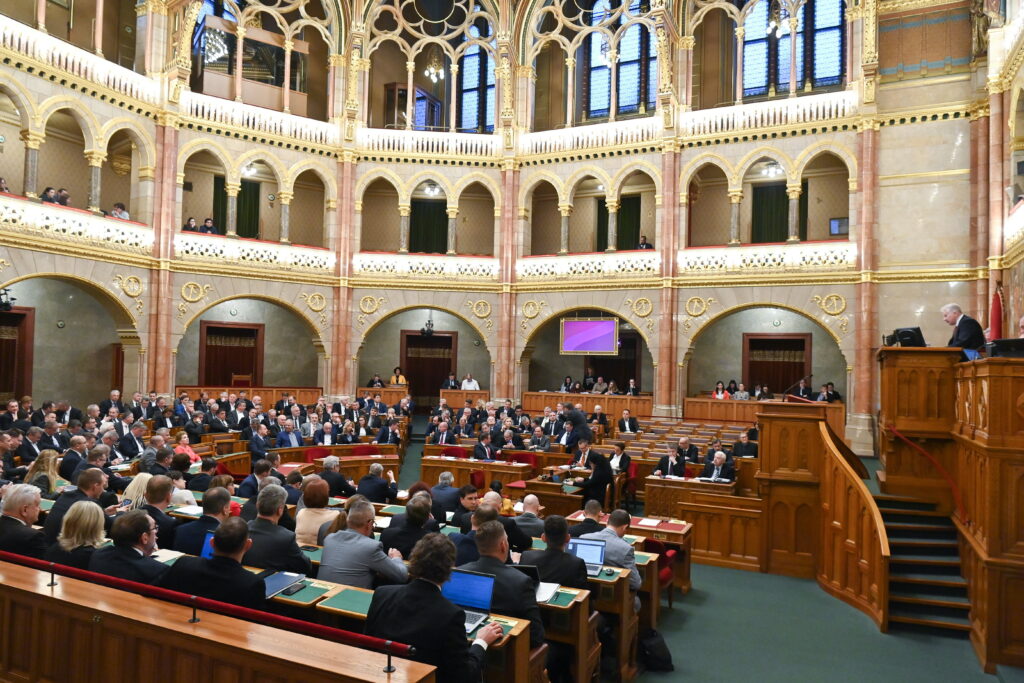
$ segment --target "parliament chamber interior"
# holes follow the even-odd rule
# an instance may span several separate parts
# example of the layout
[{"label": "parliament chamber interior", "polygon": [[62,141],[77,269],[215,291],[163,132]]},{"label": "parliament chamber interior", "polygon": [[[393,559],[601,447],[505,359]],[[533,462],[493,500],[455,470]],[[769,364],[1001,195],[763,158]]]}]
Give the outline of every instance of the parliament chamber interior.
[{"label": "parliament chamber interior", "polygon": [[956,0],[5,0],[0,14],[0,679],[15,681],[727,681],[1024,681],[1024,1]]}]

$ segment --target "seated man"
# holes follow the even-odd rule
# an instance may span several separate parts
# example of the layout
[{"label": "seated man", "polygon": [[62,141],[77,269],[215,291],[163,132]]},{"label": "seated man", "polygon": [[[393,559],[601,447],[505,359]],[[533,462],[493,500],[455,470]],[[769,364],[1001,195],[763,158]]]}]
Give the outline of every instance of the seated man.
[{"label": "seated man", "polygon": [[378,580],[384,583],[405,583],[408,577],[401,553],[397,548],[392,548],[385,554],[380,541],[375,540],[373,534],[375,511],[370,503],[361,500],[350,507],[347,514],[347,529],[341,530],[327,536],[324,541],[322,558],[318,573],[319,579],[372,590]]},{"label": "seated man", "polygon": [[479,505],[478,489],[471,484],[467,484],[459,489],[459,503],[455,510],[451,520],[449,524],[463,530],[463,533],[470,528],[470,517],[473,511],[477,509]]},{"label": "seated man", "polygon": [[487,431],[482,431],[478,442],[474,447],[472,458],[480,460],[494,460],[500,452],[491,445],[491,432]]},{"label": "seated man", "polygon": [[641,432],[637,419],[631,416],[630,412],[627,408],[622,411],[622,417],[618,422],[618,433],[636,433]]},{"label": "seated man", "polygon": [[380,540],[383,551],[387,553],[392,549],[398,550],[402,558],[408,560],[416,543],[428,533],[425,527],[430,515],[432,502],[428,493],[420,492],[412,497],[406,505],[406,512],[402,517],[400,525],[397,517],[393,517],[390,526],[381,533]]},{"label": "seated man", "polygon": [[503,432],[503,440],[499,447],[499,452],[506,450],[522,450],[524,447],[522,440],[512,429],[505,429]]},{"label": "seated man", "polygon": [[187,483],[187,489],[192,491],[201,492],[205,492],[209,488],[211,480],[216,475],[217,465],[216,460],[210,457],[204,457],[200,462],[200,472],[192,477]]},{"label": "seated man", "polygon": [[564,551],[565,547],[570,537],[566,519],[559,515],[551,515],[543,521],[542,537],[547,547],[543,550],[532,550],[522,553],[519,564],[537,566],[541,581],[555,583],[565,586],[580,589],[588,589],[588,580],[585,561]]},{"label": "seated man", "polygon": [[526,446],[528,450],[537,451],[547,451],[550,447],[550,439],[545,434],[541,426],[535,426],[533,430],[533,434]]},{"label": "seated man", "polygon": [[455,683],[478,683],[482,677],[487,647],[503,635],[499,624],[489,623],[479,629],[472,644],[466,639],[464,610],[443,597],[440,589],[450,576],[455,559],[455,550],[451,541],[440,534],[430,534],[415,545],[409,564],[410,583],[399,586],[383,586],[374,592],[368,612],[365,630],[367,635],[412,645],[417,650],[414,659],[437,667],[437,680]]},{"label": "seated man", "polygon": [[588,421],[593,431],[598,434],[604,434],[607,432],[608,424],[608,418],[606,413],[604,413],[600,405],[595,405],[593,413],[589,416]]},{"label": "seated man", "polygon": [[[438,484],[430,489],[430,493],[434,503],[446,512],[454,512],[457,508],[459,504],[459,489],[452,486],[454,479],[454,475],[448,471],[440,473],[438,480]],[[446,519],[439,519],[438,522],[445,523]]]},{"label": "seated man", "polygon": [[486,522],[499,520],[498,512],[490,506],[481,505],[469,516],[470,522],[470,529],[464,532],[451,534],[449,537],[456,546],[456,565],[458,566],[475,561],[480,557],[475,539],[477,530]]},{"label": "seated man", "polygon": [[[629,513],[620,509],[612,512],[609,516],[606,526],[600,531],[584,534],[579,538],[605,541],[605,566],[618,567],[630,570],[629,584],[631,591],[635,593],[641,587],[641,578],[635,562],[634,547],[622,539],[628,530],[631,520]],[[640,601],[637,596],[634,600],[634,607],[636,611],[640,611]]]},{"label": "seated man", "polygon": [[[92,468],[79,475],[76,488],[64,490],[56,500],[53,506],[48,513],[44,525],[44,532],[47,542],[51,544],[56,542],[60,533],[64,516],[73,504],[80,501],[90,501],[102,507],[99,500],[106,490],[108,476],[100,469]],[[109,531],[112,521],[112,516],[116,510],[116,505],[111,505],[105,509],[105,528]]]},{"label": "seated man", "polygon": [[670,451],[669,454],[661,457],[654,471],[652,472],[653,476],[673,476],[684,477],[686,472],[685,465],[685,460],[679,457],[677,451]]},{"label": "seated man", "polygon": [[117,444],[117,449],[127,461],[140,457],[145,450],[145,446],[143,442],[143,436],[147,428],[145,424],[140,420],[132,424],[127,434],[121,437]]},{"label": "seated man", "polygon": [[323,462],[323,470],[318,474],[329,484],[329,495],[333,497],[349,497],[356,494],[356,490],[348,479],[339,472],[340,465],[340,461],[338,457],[332,455],[325,458]]},{"label": "seated man", "polygon": [[734,467],[726,462],[726,454],[722,451],[716,451],[712,462],[707,462],[701,474],[701,477],[724,481],[733,481],[735,478],[735,472]]},{"label": "seated man", "polygon": [[[564,422],[562,431],[555,441],[557,445],[565,447],[567,451],[571,451],[577,444],[580,439],[578,432],[573,427],[572,423],[568,421]],[[581,443],[581,448],[583,447]]]},{"label": "seated man", "polygon": [[2,513],[0,520],[0,550],[42,560],[48,546],[43,532],[33,527],[39,517],[41,497],[40,488],[27,484],[13,484],[4,491]]},{"label": "seated man", "polygon": [[591,499],[586,502],[583,509],[583,515],[584,519],[579,523],[572,526],[569,530],[570,537],[580,537],[586,534],[601,531],[605,526],[601,523],[602,513],[601,501]]},{"label": "seated man", "polygon": [[173,549],[190,555],[200,555],[207,533],[214,530],[227,519],[231,517],[231,495],[224,487],[215,487],[205,492],[202,502],[203,515],[197,520],[183,524],[176,529],[175,538]]},{"label": "seated man", "polygon": [[372,503],[385,503],[394,501],[397,497],[397,484],[392,470],[387,471],[388,482],[381,476],[384,472],[383,467],[380,463],[372,463],[369,469],[369,473],[360,479],[357,488],[357,493],[363,495]]},{"label": "seated man", "polygon": [[401,434],[399,431],[399,420],[389,420],[387,424],[381,428],[376,438],[372,443],[377,444],[387,444],[400,445],[402,441]]},{"label": "seated man", "polygon": [[213,539],[213,557],[209,559],[188,556],[179,558],[162,578],[159,585],[164,588],[253,609],[262,609],[265,602],[265,583],[263,578],[245,569],[240,563],[252,544],[247,524],[239,518],[228,518],[215,528]]},{"label": "seated man", "polygon": [[291,448],[303,446],[303,440],[300,433],[296,431],[292,420],[286,419],[284,422],[283,431],[278,433],[275,444],[275,448]]},{"label": "seated man", "polygon": [[699,458],[699,450],[696,445],[691,444],[688,436],[681,436],[676,447],[677,459],[690,462],[697,463]]},{"label": "seated man", "polygon": [[157,546],[158,527],[154,520],[143,510],[137,509],[118,516],[109,530],[113,545],[100,548],[95,551],[90,559],[89,570],[95,572],[131,581],[149,584],[157,583],[169,567],[151,557]]},{"label": "seated man", "polygon": [[248,523],[251,537],[253,542],[243,559],[243,564],[268,569],[306,574],[310,574],[312,569],[311,561],[299,548],[296,542],[294,532],[280,526],[279,521],[284,514],[287,495],[284,488],[274,483],[263,487],[257,498],[257,518]]},{"label": "seated man", "polygon": [[271,476],[272,468],[271,464],[269,460],[264,459],[256,462],[253,468],[253,473],[247,476],[238,487],[236,491],[236,495],[243,498],[253,498],[257,495],[260,488],[260,482],[264,479]]},{"label": "seated man", "polygon": [[733,456],[738,458],[741,457],[753,458],[758,457],[758,448],[757,444],[751,442],[747,432],[741,432],[738,442],[735,443],[732,450]]},{"label": "seated man", "polygon": [[160,538],[165,547],[173,547],[178,519],[168,516],[165,511],[170,504],[174,489],[174,485],[169,477],[162,475],[158,475],[150,478],[147,483],[144,496],[146,502],[138,508],[145,511],[158,526]]},{"label": "seated man", "polygon": [[543,534],[544,528],[544,521],[539,518],[540,502],[536,495],[532,494],[527,494],[523,500],[523,512],[514,518],[516,525],[527,535],[531,537],[539,537]]},{"label": "seated man", "polygon": [[449,430],[448,422],[442,420],[438,422],[437,428],[432,435],[432,439],[431,443],[435,445],[455,445],[457,442],[457,436],[451,432]]},{"label": "seated man", "polygon": [[537,648],[544,642],[544,628],[535,594],[536,586],[533,580],[506,563],[509,552],[509,543],[503,526],[497,521],[490,521],[481,525],[477,530],[475,539],[480,557],[477,561],[461,565],[459,569],[493,575],[495,579],[491,608],[494,613],[530,620],[530,648]]}]

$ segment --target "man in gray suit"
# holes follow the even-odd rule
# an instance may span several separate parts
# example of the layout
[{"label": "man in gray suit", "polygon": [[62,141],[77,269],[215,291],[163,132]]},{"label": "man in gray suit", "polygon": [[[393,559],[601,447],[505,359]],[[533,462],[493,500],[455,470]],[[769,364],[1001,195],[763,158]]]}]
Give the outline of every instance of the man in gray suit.
[{"label": "man in gray suit", "polygon": [[[609,516],[606,527],[600,531],[586,534],[580,538],[605,541],[605,555],[604,562],[605,566],[624,568],[630,570],[629,582],[631,591],[635,593],[641,587],[641,578],[635,562],[634,547],[622,539],[628,530],[631,519],[629,513],[624,510],[619,509],[612,512]],[[639,613],[640,607],[639,598],[635,596],[634,601],[635,610]]]},{"label": "man in gray suit", "polygon": [[404,583],[409,579],[400,550],[392,548],[385,554],[379,541],[373,539],[373,531],[375,512],[373,505],[365,501],[353,504],[348,511],[347,520],[348,529],[338,531],[325,538],[321,563],[318,572],[318,579],[368,589],[374,588],[376,578],[381,578],[386,583]]},{"label": "man in gray suit", "polygon": [[544,521],[540,519],[537,514],[540,508],[539,500],[535,494],[528,494],[523,500],[523,513],[514,518],[516,525],[528,536],[538,538],[544,533]]},{"label": "man in gray suit", "polygon": [[279,526],[278,522],[284,513],[288,493],[278,484],[270,484],[260,490],[257,500],[257,518],[248,523],[252,545],[244,557],[242,564],[268,569],[306,574],[310,574],[312,567],[309,557],[304,554],[297,545],[294,532]]}]

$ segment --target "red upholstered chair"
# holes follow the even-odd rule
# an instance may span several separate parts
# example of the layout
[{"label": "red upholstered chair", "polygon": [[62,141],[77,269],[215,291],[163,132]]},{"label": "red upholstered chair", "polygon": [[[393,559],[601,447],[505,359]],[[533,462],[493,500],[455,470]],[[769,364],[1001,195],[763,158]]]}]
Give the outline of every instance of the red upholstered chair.
[{"label": "red upholstered chair", "polygon": [[667,549],[665,545],[662,541],[647,538],[644,542],[644,551],[651,553],[658,553],[658,575],[659,591],[668,588],[668,600],[670,609],[673,605],[673,596],[674,592],[673,579],[674,578],[673,567],[677,553],[676,549]]},{"label": "red upholstered chair", "polygon": [[483,490],[487,488],[485,474],[484,470],[472,470],[470,473],[470,483],[479,490]]},{"label": "red upholstered chair", "polygon": [[[530,452],[514,452],[509,458],[509,462],[522,463],[528,463],[531,467],[529,474],[531,478],[535,475],[537,466],[537,454]],[[514,489],[520,492],[525,491],[525,480],[517,480],[506,484],[506,488]]]},{"label": "red upholstered chair", "polygon": [[314,447],[306,449],[305,453],[305,463],[313,463],[315,459],[328,457],[332,453],[329,449],[321,447]]},{"label": "red upholstered chair", "polygon": [[353,456],[363,456],[379,454],[380,451],[377,445],[369,444],[359,445],[353,447]]},{"label": "red upholstered chair", "polygon": [[638,469],[638,463],[631,462],[629,466],[627,476],[623,486],[623,490],[620,496],[620,500],[628,506],[635,506],[636,502],[636,481]]},{"label": "red upholstered chair", "polygon": [[467,448],[458,446],[449,446],[444,448],[443,453],[444,456],[449,457],[463,458],[464,459],[469,457],[469,452]]}]

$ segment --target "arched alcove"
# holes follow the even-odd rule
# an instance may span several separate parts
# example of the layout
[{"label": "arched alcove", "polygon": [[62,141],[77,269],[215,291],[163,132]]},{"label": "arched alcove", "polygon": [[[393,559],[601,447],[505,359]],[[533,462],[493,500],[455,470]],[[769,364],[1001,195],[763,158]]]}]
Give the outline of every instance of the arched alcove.
[{"label": "arched alcove", "polygon": [[494,216],[495,200],[490,191],[482,183],[474,182],[465,188],[458,198],[459,212],[457,217],[456,242],[456,252],[460,254],[481,255],[494,255],[495,231],[495,220]]},{"label": "arched alcove", "polygon": [[0,178],[4,178],[11,194],[21,194],[23,189],[24,167],[24,144],[20,138],[23,114],[19,109],[17,103],[2,90],[0,90],[0,133],[5,139],[3,147],[3,154],[0,154]]},{"label": "arched alcove", "polygon": [[826,152],[816,156],[803,168],[801,178],[801,207],[806,213],[806,240],[849,239],[850,200],[849,181],[849,172],[845,163],[835,154]]},{"label": "arched alcove", "polygon": [[101,209],[111,212],[115,203],[122,203],[133,220],[140,220],[142,216],[134,215],[141,208],[135,200],[135,190],[138,186],[136,179],[139,166],[138,158],[139,152],[137,145],[128,129],[121,129],[112,135],[107,145],[106,158],[101,171]]},{"label": "arched alcove", "polygon": [[[656,238],[656,187],[654,179],[646,172],[637,170],[630,173],[616,188],[618,205],[616,224],[616,249],[621,250],[635,249],[641,235],[646,236],[648,242],[654,242]],[[596,243],[597,251],[605,249],[608,245],[608,218],[607,203],[599,202],[597,206],[598,213]],[[610,202],[614,197],[608,197]]]},{"label": "arched alcove", "polygon": [[311,169],[305,171],[296,178],[293,185],[293,194],[290,211],[290,241],[296,244],[312,246],[325,246],[324,218],[326,190],[324,182],[317,172]]},{"label": "arched alcove", "polygon": [[399,196],[397,188],[384,178],[378,178],[367,187],[362,196],[362,229],[360,239],[360,251],[397,251],[400,239],[401,219],[398,208]]},{"label": "arched alcove", "polygon": [[730,206],[728,180],[724,171],[717,165],[709,163],[700,167],[691,177],[687,191],[689,210],[688,247],[720,245],[726,244],[729,240]]},{"label": "arched alcove", "polygon": [[[227,173],[227,169],[219,157],[208,150],[202,149],[188,156],[184,163],[184,183],[181,189],[181,209],[179,226],[183,226],[190,217],[195,218],[196,223],[201,225],[207,217],[214,218],[215,199],[214,188],[216,180],[219,177],[222,184]],[[214,223],[222,235],[226,229],[223,223],[218,225],[215,219]]]},{"label": "arched alcove", "polygon": [[546,181],[540,181],[534,188],[532,193],[530,214],[531,222],[530,255],[539,255],[556,254],[559,250],[559,232],[560,228],[559,199],[558,194],[554,186]]},{"label": "arched alcove", "polygon": [[41,197],[46,187],[52,187],[56,190],[63,188],[69,192],[68,206],[82,209],[87,208],[90,188],[90,170],[84,155],[86,137],[83,133],[83,128],[75,114],[68,109],[60,109],[49,116],[45,128],[45,142],[41,145],[39,154],[38,181]]}]

